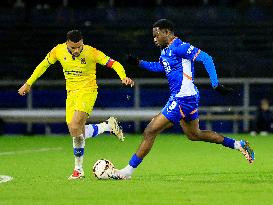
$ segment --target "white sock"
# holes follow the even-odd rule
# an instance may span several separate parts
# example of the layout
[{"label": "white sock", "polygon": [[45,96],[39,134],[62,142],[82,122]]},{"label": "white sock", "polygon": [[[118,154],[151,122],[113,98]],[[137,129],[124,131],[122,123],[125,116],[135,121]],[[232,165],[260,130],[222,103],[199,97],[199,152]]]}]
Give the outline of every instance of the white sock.
[{"label": "white sock", "polygon": [[238,142],[237,139],[234,143],[234,149],[239,150],[241,148],[241,144],[239,140]]},{"label": "white sock", "polygon": [[98,132],[99,134],[103,133],[107,131],[110,132],[111,130],[110,125],[108,123],[104,122],[102,123],[97,124],[98,128]]},{"label": "white sock", "polygon": [[97,137],[96,136],[110,130],[111,130],[110,126],[105,122],[97,124],[91,124],[85,125],[85,138]]},{"label": "white sock", "polygon": [[81,171],[83,170],[83,156],[79,157],[75,157],[75,168],[73,169]]},{"label": "white sock", "polygon": [[127,176],[127,177],[132,175],[133,171],[137,168],[134,168],[128,164],[125,168],[121,169],[120,171],[123,175]]},{"label": "white sock", "polygon": [[89,125],[85,125],[85,136],[86,140],[87,138],[91,138],[93,136],[94,130],[93,125],[91,124],[87,124]]},{"label": "white sock", "polygon": [[[79,170],[83,170],[83,161],[84,151],[85,143],[85,139],[82,134],[78,137],[73,137],[73,146],[74,150],[75,164],[75,169]],[[75,156],[75,151],[77,151],[81,153],[81,156]]]}]

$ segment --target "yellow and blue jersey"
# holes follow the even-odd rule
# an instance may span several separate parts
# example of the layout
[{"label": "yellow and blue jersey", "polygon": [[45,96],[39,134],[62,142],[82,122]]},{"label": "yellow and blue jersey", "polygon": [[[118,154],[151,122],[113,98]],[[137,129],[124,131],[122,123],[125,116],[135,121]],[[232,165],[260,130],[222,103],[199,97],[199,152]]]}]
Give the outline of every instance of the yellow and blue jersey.
[{"label": "yellow and blue jersey", "polygon": [[36,68],[31,76],[27,81],[27,84],[31,85],[46,71],[49,66],[57,61],[61,63],[66,81],[66,90],[76,90],[84,88],[97,88],[96,77],[96,65],[97,63],[101,65],[106,66],[115,70],[119,76],[122,81],[126,76],[123,66],[119,62],[115,61],[106,55],[102,52],[91,46],[87,45],[83,45],[83,49],[80,54],[80,55],[76,57],[71,54],[68,49],[66,43],[62,43],[64,44],[59,44],[50,51],[45,58]]}]

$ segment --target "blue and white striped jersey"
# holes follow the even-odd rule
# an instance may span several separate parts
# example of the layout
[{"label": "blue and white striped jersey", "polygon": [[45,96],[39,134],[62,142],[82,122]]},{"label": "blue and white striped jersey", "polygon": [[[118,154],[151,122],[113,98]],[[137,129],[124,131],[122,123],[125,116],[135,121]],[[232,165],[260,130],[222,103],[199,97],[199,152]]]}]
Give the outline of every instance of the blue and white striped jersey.
[{"label": "blue and white striped jersey", "polygon": [[205,67],[209,74],[213,87],[218,86],[218,81],[214,65],[212,59],[209,55],[197,48],[189,44],[182,41],[176,37],[169,45],[169,46],[161,50],[161,55],[158,62],[148,62],[141,59],[139,66],[145,69],[156,72],[165,72],[168,82],[171,94],[171,96],[175,97],[179,97],[192,96],[198,94],[198,90],[194,84],[194,60],[202,61]]}]

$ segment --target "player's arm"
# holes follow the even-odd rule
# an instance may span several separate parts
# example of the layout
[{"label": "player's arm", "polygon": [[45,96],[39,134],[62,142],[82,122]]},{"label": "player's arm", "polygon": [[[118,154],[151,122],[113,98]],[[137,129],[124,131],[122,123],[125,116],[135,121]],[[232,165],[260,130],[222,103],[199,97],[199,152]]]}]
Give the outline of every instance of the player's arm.
[{"label": "player's arm", "polygon": [[164,67],[158,62],[150,62],[142,60],[141,60],[137,57],[130,55],[129,55],[126,57],[126,61],[128,64],[140,66],[138,67],[154,72],[164,72]]},{"label": "player's arm", "polygon": [[33,72],[29,79],[26,82],[18,91],[19,94],[23,96],[29,92],[31,88],[31,87],[34,83],[47,69],[50,65],[55,63],[57,61],[56,54],[56,48],[54,47],[47,55],[43,61],[39,64]]},{"label": "player's arm", "polygon": [[194,60],[201,62],[202,62],[206,70],[207,71],[210,78],[211,82],[213,88],[216,88],[218,85],[219,84],[215,67],[212,57],[205,52],[198,50],[200,51]]},{"label": "player's arm", "polygon": [[233,89],[225,86],[224,85],[219,83],[218,80],[215,67],[213,61],[212,57],[205,52],[201,51],[200,51],[198,55],[196,56],[195,60],[197,61],[201,61],[203,64],[209,75],[211,82],[213,88],[218,92],[223,95],[225,95],[233,91]]},{"label": "player's arm", "polygon": [[184,43],[177,47],[177,48],[175,51],[178,56],[188,59],[192,61],[197,61],[202,62],[209,76],[211,83],[212,87],[221,94],[228,94],[228,93],[233,90],[230,88],[228,88],[223,85],[219,83],[215,67],[212,57],[205,52],[193,46],[188,43]]},{"label": "player's arm", "polygon": [[103,53],[103,52],[96,50],[96,54],[97,62],[98,63],[101,65],[108,67],[106,68],[114,69],[116,73],[117,73],[123,84],[127,85],[131,85],[131,88],[134,84],[134,81],[130,78],[126,76],[126,73],[124,68],[119,62],[114,60]]}]

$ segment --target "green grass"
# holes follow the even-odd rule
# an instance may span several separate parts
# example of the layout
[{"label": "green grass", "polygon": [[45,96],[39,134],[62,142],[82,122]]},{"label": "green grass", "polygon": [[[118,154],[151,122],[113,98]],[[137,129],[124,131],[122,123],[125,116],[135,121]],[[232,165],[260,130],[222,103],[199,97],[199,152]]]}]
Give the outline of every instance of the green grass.
[{"label": "green grass", "polygon": [[[243,137],[248,139],[256,152],[256,161],[251,166],[239,152],[225,148],[223,146],[200,142],[192,142],[180,135],[160,135],[157,140],[151,152],[135,172],[132,179],[126,181],[104,180],[97,180],[91,173],[91,168],[97,159],[104,158],[111,160],[118,169],[127,165],[128,161],[137,148],[141,139],[141,135],[128,136],[125,142],[121,143],[112,137],[103,136],[87,140],[84,165],[86,178],[80,181],[68,181],[67,177],[71,174],[74,164],[71,137],[47,137],[43,136],[27,137],[0,137],[0,175],[9,175],[15,177],[12,181],[5,183],[0,183],[0,205],[51,205],[85,205],[89,204],[100,205],[120,205],[124,204],[133,205],[162,205],[177,204],[190,205],[216,205],[221,204],[226,205],[230,204],[235,205],[273,205],[273,199],[273,136]],[[20,151],[29,150],[38,150],[42,148],[58,148],[55,150],[30,153]],[[6,155],[2,154],[6,152],[13,152]]]}]

